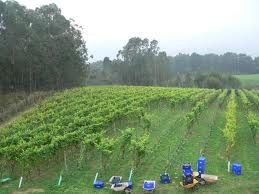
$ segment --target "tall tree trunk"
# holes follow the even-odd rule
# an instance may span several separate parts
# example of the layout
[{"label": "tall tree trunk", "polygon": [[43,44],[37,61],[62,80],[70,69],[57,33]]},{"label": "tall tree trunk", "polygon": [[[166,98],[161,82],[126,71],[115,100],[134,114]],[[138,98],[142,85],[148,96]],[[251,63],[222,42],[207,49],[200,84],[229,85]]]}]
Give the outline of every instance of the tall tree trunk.
[{"label": "tall tree trunk", "polygon": [[24,72],[22,70],[21,77],[21,87],[23,91],[24,89]]},{"label": "tall tree trunk", "polygon": [[32,76],[31,63],[29,66],[29,93],[33,92],[32,91]]},{"label": "tall tree trunk", "polygon": [[155,62],[155,85],[157,85],[157,64]]}]

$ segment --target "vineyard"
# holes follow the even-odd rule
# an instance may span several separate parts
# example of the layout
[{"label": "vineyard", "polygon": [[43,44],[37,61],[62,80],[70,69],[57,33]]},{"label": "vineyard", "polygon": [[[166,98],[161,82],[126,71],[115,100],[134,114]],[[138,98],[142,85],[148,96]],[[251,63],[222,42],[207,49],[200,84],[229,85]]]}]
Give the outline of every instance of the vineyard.
[{"label": "vineyard", "polygon": [[[19,190],[26,192],[32,189],[48,193],[111,193],[110,189],[95,190],[92,184],[96,172],[100,173],[100,179],[107,180],[113,175],[121,175],[126,178],[130,170],[134,168],[133,179],[133,194],[143,193],[142,185],[144,180],[155,180],[159,183],[159,175],[163,172],[169,172],[172,176],[172,184],[157,186],[157,193],[181,193],[186,191],[180,186],[182,172],[181,167],[182,162],[191,162],[195,171],[198,156],[205,156],[207,160],[206,173],[218,175],[220,179],[217,184],[204,186],[199,189],[203,192],[230,193],[259,193],[259,187],[259,134],[259,92],[255,90],[214,90],[210,89],[116,86],[100,86],[98,87],[87,87],[65,90],[45,99],[29,111],[25,112],[17,121],[0,128],[0,178],[8,176],[12,177],[12,181],[0,186],[0,193],[11,193]],[[243,171],[241,176],[236,176],[227,171],[227,161],[234,163],[242,163]],[[17,189],[20,177],[24,177],[22,187]],[[62,184],[57,186],[58,178],[61,174],[63,178]]]}]

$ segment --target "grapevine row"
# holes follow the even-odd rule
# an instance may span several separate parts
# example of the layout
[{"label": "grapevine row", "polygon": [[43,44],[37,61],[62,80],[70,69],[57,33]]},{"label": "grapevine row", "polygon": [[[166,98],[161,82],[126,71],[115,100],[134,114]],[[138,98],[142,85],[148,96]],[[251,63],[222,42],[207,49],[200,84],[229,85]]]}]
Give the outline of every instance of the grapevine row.
[{"label": "grapevine row", "polygon": [[174,151],[170,155],[169,161],[171,161],[171,164],[176,160],[177,156],[182,149],[188,137],[190,131],[190,127],[194,124],[194,122],[205,108],[207,108],[210,103],[214,101],[217,96],[218,96],[220,91],[218,91],[214,90],[206,95],[205,96],[202,100],[197,101],[196,104],[189,113],[186,114],[185,118],[185,122],[187,126],[186,130],[182,137],[178,139],[176,144],[178,145]]},{"label": "grapevine row", "polygon": [[185,98],[189,95],[199,92],[206,91],[206,89],[189,89],[146,87],[126,87],[93,87],[79,88],[71,90],[67,90],[52,97],[42,103],[32,111],[24,115],[22,119],[8,126],[1,130],[0,139],[0,157],[10,161],[17,161],[22,164],[29,163],[33,163],[46,158],[60,149],[79,142],[83,139],[85,135],[101,131],[110,126],[113,121],[120,118],[129,116],[140,117],[144,112],[144,107],[149,103],[165,99],[171,100]]},{"label": "grapevine row", "polygon": [[[258,120],[256,115],[251,109],[251,104],[252,104],[247,97],[244,91],[240,91],[240,95],[242,103],[243,104],[245,109],[248,111],[246,116],[247,118],[248,123],[249,127],[251,130],[252,135],[254,143],[256,143],[256,135],[258,130],[259,132],[259,120]],[[250,98],[254,98],[253,94],[251,97],[250,95]],[[249,95],[248,91],[247,94]]]},{"label": "grapevine row", "polygon": [[235,143],[236,131],[237,126],[236,115],[236,108],[237,104],[236,103],[235,94],[234,90],[231,90],[231,92],[229,100],[227,105],[226,116],[226,121],[225,126],[223,130],[223,134],[226,139],[227,143],[227,148],[226,148],[228,159],[230,159],[230,157],[231,151]]}]

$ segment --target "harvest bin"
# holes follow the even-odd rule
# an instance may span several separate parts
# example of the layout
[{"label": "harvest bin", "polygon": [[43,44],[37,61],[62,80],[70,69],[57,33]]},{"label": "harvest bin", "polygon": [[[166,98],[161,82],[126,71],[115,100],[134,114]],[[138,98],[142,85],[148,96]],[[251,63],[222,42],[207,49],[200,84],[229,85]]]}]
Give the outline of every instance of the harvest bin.
[{"label": "harvest bin", "polygon": [[191,163],[187,162],[189,163],[183,163],[182,166],[183,171],[184,175],[184,176],[191,175],[192,175],[193,171],[191,167]]},{"label": "harvest bin", "polygon": [[97,182],[94,182],[94,188],[95,188],[99,189],[104,188],[104,182],[99,182],[101,181]]},{"label": "harvest bin", "polygon": [[167,184],[171,183],[171,179],[168,173],[163,173],[165,174],[161,174],[160,177],[160,182],[163,184]]},{"label": "harvest bin", "polygon": [[202,173],[203,175],[205,172],[206,158],[205,157],[201,157],[198,159],[197,166],[197,171],[199,172],[199,176],[198,177],[200,178]]},{"label": "harvest bin", "polygon": [[242,165],[241,164],[233,163],[232,166],[232,170],[233,174],[237,175],[241,175],[242,169]]}]

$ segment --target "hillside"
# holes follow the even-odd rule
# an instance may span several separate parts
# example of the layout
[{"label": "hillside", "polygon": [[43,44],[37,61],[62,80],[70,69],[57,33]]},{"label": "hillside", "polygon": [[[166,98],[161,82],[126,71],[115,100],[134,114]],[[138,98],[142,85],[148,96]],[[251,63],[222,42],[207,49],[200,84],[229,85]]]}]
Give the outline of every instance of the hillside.
[{"label": "hillside", "polygon": [[[112,193],[107,183],[105,189],[97,190],[92,186],[96,171],[100,173],[100,180],[107,182],[112,175],[122,175],[126,181],[130,170],[134,168],[133,179],[133,194],[143,193],[142,185],[144,180],[157,180],[157,193],[186,193],[179,183],[182,179],[182,173],[181,166],[182,162],[191,162],[194,170],[199,156],[204,155],[207,161],[205,173],[218,175],[220,179],[216,184],[200,186],[200,192],[235,193],[259,193],[258,177],[259,179],[258,163],[259,141],[258,136],[253,136],[253,132],[250,128],[251,118],[246,115],[255,115],[255,120],[259,119],[258,109],[259,105],[259,98],[258,91],[251,91],[243,90],[233,91],[190,88],[136,87],[128,86],[101,86],[99,87],[85,87],[66,90],[44,100],[16,121],[0,129],[0,172],[2,177],[10,176],[14,179],[6,184],[0,185],[0,193],[12,193],[18,191],[19,177],[24,176],[23,184],[20,190],[24,193],[31,191],[49,193]],[[232,163],[242,163],[243,171],[240,177],[227,172],[227,161],[229,157]],[[159,175],[166,171],[172,176],[172,184],[166,185],[159,184]],[[64,177],[61,186],[57,186],[60,173]],[[230,152],[225,152],[228,147]]]}]

